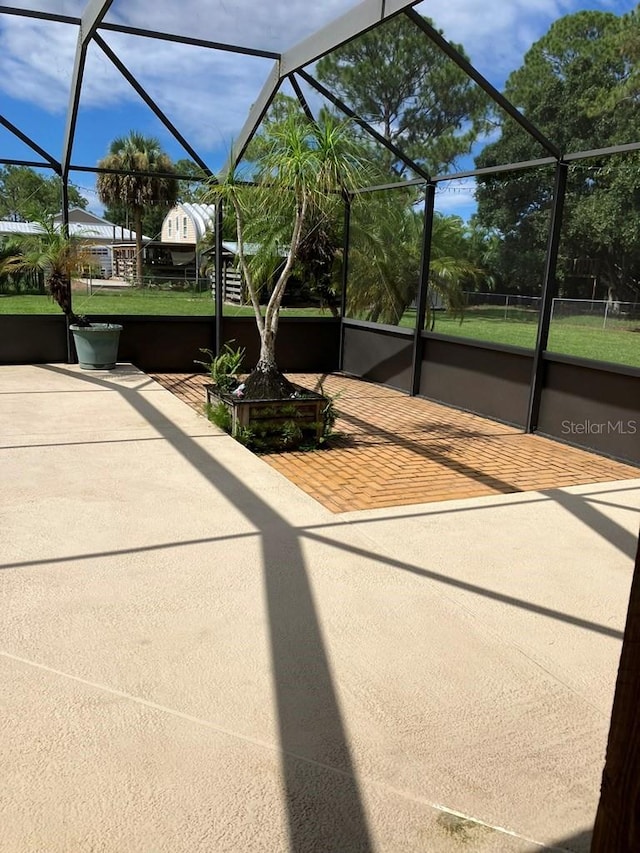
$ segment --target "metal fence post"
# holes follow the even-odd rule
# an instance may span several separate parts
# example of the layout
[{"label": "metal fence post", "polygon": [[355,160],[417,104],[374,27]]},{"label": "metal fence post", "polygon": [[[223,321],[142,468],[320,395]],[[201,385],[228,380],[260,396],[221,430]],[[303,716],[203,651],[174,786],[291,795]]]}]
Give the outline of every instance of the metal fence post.
[{"label": "metal fence post", "polygon": [[[68,185],[68,174],[61,174],[61,227],[63,236],[69,238],[69,208]],[[67,362],[70,364],[74,363],[74,351],[72,343],[72,334],[70,328],[70,315],[65,315],[66,338],[67,350]],[[73,301],[71,273],[69,273],[68,283],[69,291],[69,311],[73,312]]]}]

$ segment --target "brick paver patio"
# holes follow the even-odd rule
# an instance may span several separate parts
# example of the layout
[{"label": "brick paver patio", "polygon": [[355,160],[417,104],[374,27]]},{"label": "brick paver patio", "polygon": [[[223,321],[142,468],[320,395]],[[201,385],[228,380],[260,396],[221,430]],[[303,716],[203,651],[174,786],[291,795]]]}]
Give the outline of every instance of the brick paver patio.
[{"label": "brick paver patio", "polygon": [[[523,434],[519,429],[408,395],[389,388],[338,375],[295,375],[288,378],[305,387],[316,389],[321,378],[325,392],[337,396],[339,438],[333,440],[331,448],[313,452],[290,452],[265,455],[262,459],[334,513],[523,491],[537,491],[573,485],[638,478],[640,469],[538,436]],[[203,411],[206,376],[191,374],[151,374],[153,378],[199,412]]]}]

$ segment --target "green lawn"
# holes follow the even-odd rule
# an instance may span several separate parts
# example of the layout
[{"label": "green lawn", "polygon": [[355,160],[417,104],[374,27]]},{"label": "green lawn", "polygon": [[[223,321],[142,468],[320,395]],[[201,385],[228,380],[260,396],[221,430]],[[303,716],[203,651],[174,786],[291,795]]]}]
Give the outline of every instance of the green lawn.
[{"label": "green lawn", "polygon": [[[591,325],[582,323],[580,318],[553,319],[550,329],[548,351],[626,365],[640,367],[640,321],[625,328],[620,326],[602,329],[601,323]],[[434,331],[450,335],[530,348],[534,348],[537,334],[537,318],[533,314],[530,320],[512,321],[496,318],[475,316],[469,311],[462,323],[445,316],[438,316]]]},{"label": "green lawn", "polygon": [[[558,353],[626,365],[640,367],[640,321],[629,323],[626,330],[619,326],[602,329],[600,322],[592,326],[581,323],[582,318],[563,318],[552,321],[548,350]],[[209,293],[196,294],[185,292],[151,292],[129,290],[115,293],[100,292],[89,295],[82,292],[74,292],[74,311],[92,316],[102,315],[213,316],[215,307]],[[462,323],[441,312],[437,313],[434,332],[491,343],[519,346],[532,349],[535,344],[537,329],[537,313],[525,311],[511,314],[511,319],[505,319],[503,308],[468,309]],[[0,294],[0,314],[59,314],[59,308],[46,296],[12,296]],[[317,308],[284,308],[281,315],[295,317],[330,316],[330,311]],[[225,316],[253,316],[252,308],[248,306],[225,305]],[[412,328],[415,322],[415,311],[406,311],[400,326]]]},{"label": "green lawn", "polygon": [[[626,330],[622,324],[602,329],[602,323],[585,324],[582,318],[561,318],[551,322],[548,351],[636,367],[640,367],[640,321],[627,324]],[[503,309],[468,309],[462,322],[441,312],[437,313],[433,332],[491,343],[510,345],[534,349],[537,333],[537,313],[524,311],[516,315],[519,319],[505,320]],[[412,328],[415,323],[415,311],[407,311],[401,321],[401,326]]]},{"label": "green lawn", "polygon": [[[75,291],[73,298],[73,309],[77,314],[97,315],[146,315],[169,316],[213,316],[215,312],[215,305],[209,293],[196,294],[185,292],[155,292],[127,290],[115,293],[95,292],[91,295]],[[0,314],[57,314],[61,310],[48,296],[34,295],[0,295]],[[331,316],[329,311],[315,308],[282,308],[282,316]],[[253,316],[253,309],[249,306],[225,305],[224,316]]]}]

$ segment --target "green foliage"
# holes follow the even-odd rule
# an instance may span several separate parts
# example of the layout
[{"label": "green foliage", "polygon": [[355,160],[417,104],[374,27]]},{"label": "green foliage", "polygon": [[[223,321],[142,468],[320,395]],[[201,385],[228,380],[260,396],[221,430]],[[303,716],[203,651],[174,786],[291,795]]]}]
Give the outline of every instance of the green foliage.
[{"label": "green foliage", "polygon": [[131,131],[127,137],[116,138],[111,144],[107,156],[97,163],[100,168],[117,169],[120,173],[110,172],[99,173],[96,182],[97,191],[101,201],[106,205],[123,205],[131,211],[136,238],[137,282],[142,281],[142,220],[145,210],[154,207],[158,209],[170,208],[176,201],[178,190],[178,181],[171,176],[176,173],[172,161],[163,151],[157,139]]},{"label": "green foliage", "polygon": [[176,174],[193,176],[193,180],[184,179],[184,178],[178,180],[178,184],[177,201],[184,203],[200,203],[205,190],[206,182],[206,176],[198,164],[188,158],[182,158],[175,162],[174,167]]},{"label": "green foliage", "polygon": [[[163,206],[158,206],[152,205],[144,208],[141,221],[142,230],[143,234],[154,239],[160,239],[162,225],[167,212],[167,208]],[[130,229],[134,229],[134,223],[131,209],[126,205],[119,201],[115,201],[105,206],[103,214],[104,218],[117,225]]]},{"label": "green foliage", "polygon": [[221,401],[215,405],[207,404],[205,410],[207,416],[213,423],[229,432],[241,443],[256,452],[279,452],[296,449],[303,450],[315,450],[325,445],[335,433],[333,429],[337,415],[334,405],[335,398],[326,395],[321,391],[325,399],[321,411],[321,418],[318,422],[309,420],[309,406],[304,404],[309,400],[318,401],[316,396],[305,397],[304,391],[298,399],[304,406],[298,406],[293,402],[278,402],[268,406],[261,405],[258,410],[252,412],[249,425],[232,427],[231,405],[246,405],[246,401],[230,401],[228,405]]},{"label": "green foliage", "polygon": [[218,390],[229,393],[238,386],[237,374],[239,373],[245,354],[245,348],[233,348],[232,341],[225,343],[219,355],[215,355],[210,349],[203,348],[199,350],[209,357],[208,361],[195,360],[195,363],[203,365],[207,370]]},{"label": "green foliage", "polygon": [[293,419],[282,424],[280,432],[282,444],[285,449],[289,447],[298,445],[304,434],[302,428]]},{"label": "green foliage", "polygon": [[[251,169],[252,187],[242,183],[238,171],[228,173],[223,182],[210,184],[206,201],[226,201],[235,212],[239,262],[254,311],[261,340],[260,364],[276,373],[275,348],[279,314],[285,290],[293,272],[309,221],[317,225],[330,220],[340,202],[340,193],[364,184],[367,164],[361,148],[356,144],[350,124],[327,115],[316,123],[291,110],[283,120],[265,125]],[[269,285],[271,291],[263,314],[260,305],[261,291]],[[252,253],[246,251],[249,243],[255,244]]]},{"label": "green foliage", "polygon": [[[487,97],[416,25],[402,14],[353,40],[320,60],[317,65],[317,76],[359,115],[381,132],[384,137],[432,174],[444,172],[462,155],[468,153],[477,136],[486,127]],[[402,162],[363,133],[362,137],[383,171],[402,174],[407,170]],[[462,45],[454,45],[463,54]]]},{"label": "green foliage", "polygon": [[[248,426],[240,426],[235,430],[234,438],[241,444],[247,447],[255,446],[256,438],[254,430]],[[257,443],[261,443],[259,439]]]},{"label": "green foliage", "polygon": [[[41,221],[61,211],[61,179],[55,175],[44,176],[30,167],[8,165],[0,167],[0,219],[15,221]],[[76,187],[70,184],[68,188],[69,206],[84,209],[88,206],[88,200],[82,196]]]},{"label": "green foliage", "polygon": [[[636,61],[639,43],[637,13],[621,18],[611,13],[584,11],[559,19],[526,55],[523,66],[508,77],[506,95],[563,151],[580,151],[637,141],[640,134]],[[639,292],[637,271],[640,266],[640,155],[632,153],[613,157],[586,160],[571,165],[566,196],[559,264],[560,294],[573,295],[571,288],[577,286],[572,271],[588,262],[602,289],[598,295],[633,299]],[[496,176],[478,179],[478,225],[500,235],[501,244],[497,262],[497,273],[515,291],[529,293],[539,290],[549,223],[553,178],[551,170],[529,170],[506,177]],[[540,145],[508,120],[504,120],[499,140],[487,146],[475,163],[479,168],[541,156]]]},{"label": "green foliage", "polygon": [[205,413],[208,419],[217,426],[225,431],[225,432],[230,433],[232,428],[232,415],[228,408],[222,401],[214,405],[207,403],[205,407]]},{"label": "green foliage", "polygon": [[0,264],[0,276],[27,273],[27,274],[42,273],[48,293],[68,317],[74,322],[86,324],[84,319],[73,314],[71,310],[71,301],[70,282],[71,276],[87,263],[89,257],[85,243],[79,238],[73,235],[68,236],[51,222],[40,222],[41,233],[36,235],[26,235],[18,237],[12,242],[13,254],[6,253]]},{"label": "green foliage", "polygon": [[[415,209],[415,195],[405,189],[363,195],[354,201],[351,219],[352,225],[347,296],[347,308],[349,316],[387,324],[398,324],[417,294],[420,276],[423,229],[422,209]],[[429,279],[431,301],[435,302],[436,294],[455,315],[461,316],[464,306],[463,290],[482,277],[481,270],[473,263],[465,225],[460,218],[435,213],[433,222]]]}]

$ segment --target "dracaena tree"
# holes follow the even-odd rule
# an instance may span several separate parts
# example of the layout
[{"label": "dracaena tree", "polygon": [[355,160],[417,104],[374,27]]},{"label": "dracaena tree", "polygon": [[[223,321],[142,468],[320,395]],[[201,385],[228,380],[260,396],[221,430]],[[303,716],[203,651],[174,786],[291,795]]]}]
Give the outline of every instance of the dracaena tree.
[{"label": "dracaena tree", "polygon": [[[245,396],[249,398],[284,398],[293,394],[293,389],[277,366],[275,348],[280,310],[285,292],[311,224],[320,227],[331,222],[341,201],[341,194],[366,182],[367,163],[365,154],[354,138],[350,124],[325,113],[316,123],[292,110],[280,120],[267,124],[251,161],[251,185],[241,179],[238,170],[229,172],[223,181],[210,184],[207,196],[209,202],[225,201],[234,211],[237,236],[239,263],[254,312],[261,343],[259,361],[245,382]],[[271,286],[266,306],[261,305],[262,291]]]}]

